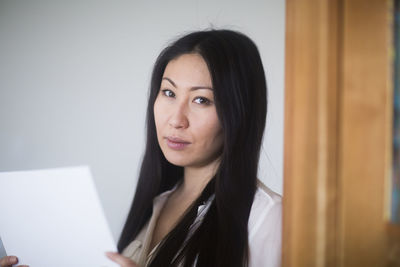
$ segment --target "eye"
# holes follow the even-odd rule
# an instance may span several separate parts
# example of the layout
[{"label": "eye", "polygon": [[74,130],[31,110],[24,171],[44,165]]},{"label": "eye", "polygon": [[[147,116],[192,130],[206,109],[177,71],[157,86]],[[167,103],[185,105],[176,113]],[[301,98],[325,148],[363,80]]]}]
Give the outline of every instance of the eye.
[{"label": "eye", "polygon": [[173,93],[171,90],[167,89],[163,89],[162,91],[163,95],[167,96],[168,97],[175,97],[174,91]]},{"label": "eye", "polygon": [[204,97],[196,97],[194,100],[195,103],[205,105],[210,105],[211,103],[211,101]]}]

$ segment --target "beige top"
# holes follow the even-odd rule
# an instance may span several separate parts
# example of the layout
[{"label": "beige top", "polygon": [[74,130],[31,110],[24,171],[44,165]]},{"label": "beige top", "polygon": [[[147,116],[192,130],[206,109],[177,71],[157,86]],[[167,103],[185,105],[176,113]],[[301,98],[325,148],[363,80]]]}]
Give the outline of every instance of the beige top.
[{"label": "beige top", "polygon": [[[272,191],[259,181],[250,213],[248,224],[249,242],[249,267],[256,267],[260,266],[273,267],[279,267],[281,264],[281,243],[282,221],[282,199],[280,195]],[[140,267],[144,267],[148,264],[158,245],[149,252],[150,244],[152,240],[153,231],[160,213],[165,203],[169,196],[176,188],[175,186],[173,189],[165,192],[156,197],[153,201],[153,213],[148,223],[143,228],[134,241],[131,242],[123,251],[123,255],[130,258],[137,263]],[[199,206],[198,210],[198,214],[195,220],[194,224],[203,218],[207,211],[213,199],[211,198],[203,205]],[[189,234],[193,231],[196,229],[190,229]]]}]

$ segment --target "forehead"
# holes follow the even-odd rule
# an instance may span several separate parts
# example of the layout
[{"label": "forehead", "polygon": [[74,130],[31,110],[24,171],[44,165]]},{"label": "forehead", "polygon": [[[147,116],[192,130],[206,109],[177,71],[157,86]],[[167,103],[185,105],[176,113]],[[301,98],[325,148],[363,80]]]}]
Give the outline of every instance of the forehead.
[{"label": "forehead", "polygon": [[194,85],[192,84],[207,86],[212,86],[211,81],[211,76],[209,72],[208,67],[206,63],[202,57],[198,54],[184,54],[172,60],[167,64],[163,77],[167,77],[173,81],[178,84],[182,83],[183,85],[187,84]]}]

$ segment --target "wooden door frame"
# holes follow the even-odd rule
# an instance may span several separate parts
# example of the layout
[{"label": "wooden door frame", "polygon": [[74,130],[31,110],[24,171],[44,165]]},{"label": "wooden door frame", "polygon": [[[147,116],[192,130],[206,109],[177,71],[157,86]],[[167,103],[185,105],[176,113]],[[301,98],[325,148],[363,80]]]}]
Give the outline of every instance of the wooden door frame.
[{"label": "wooden door frame", "polygon": [[286,0],[285,114],[284,185],[283,267],[338,266],[342,267],[363,266],[390,266],[392,250],[397,242],[392,238],[399,227],[387,225],[387,183],[390,173],[391,157],[392,93],[391,40],[391,0]]}]

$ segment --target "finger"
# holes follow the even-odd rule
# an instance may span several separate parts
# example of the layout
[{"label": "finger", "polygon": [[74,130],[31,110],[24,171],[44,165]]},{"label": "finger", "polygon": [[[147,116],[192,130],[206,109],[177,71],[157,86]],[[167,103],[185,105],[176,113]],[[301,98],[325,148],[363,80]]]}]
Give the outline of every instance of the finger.
[{"label": "finger", "polygon": [[122,267],[137,267],[139,266],[130,259],[121,255],[122,254],[111,252],[106,252],[106,256],[112,260],[113,261],[117,263]]},{"label": "finger", "polygon": [[0,259],[0,266],[4,266],[5,267],[13,265],[18,263],[18,258],[15,256],[7,256]]}]

